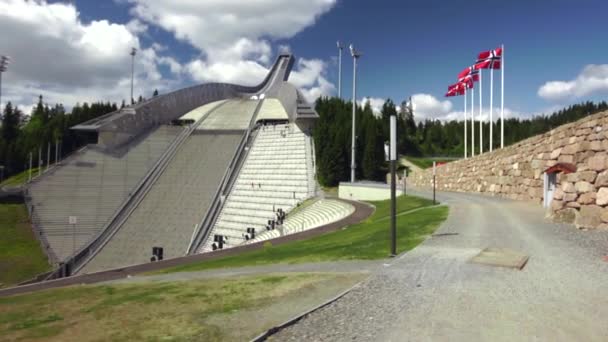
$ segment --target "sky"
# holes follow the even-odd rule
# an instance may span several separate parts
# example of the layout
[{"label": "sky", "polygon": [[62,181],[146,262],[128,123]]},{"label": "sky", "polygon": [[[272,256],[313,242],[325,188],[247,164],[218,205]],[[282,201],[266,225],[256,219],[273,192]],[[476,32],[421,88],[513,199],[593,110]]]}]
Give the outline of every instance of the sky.
[{"label": "sky", "polygon": [[[455,82],[457,73],[473,63],[479,52],[505,45],[505,112],[507,116],[526,117],[547,113],[574,103],[604,100],[608,94],[608,46],[606,42],[608,2],[601,0],[513,0],[509,1],[377,0],[80,0],[72,1],[0,0],[0,55],[10,55],[11,63],[2,77],[2,107],[8,100],[29,112],[40,94],[48,104],[62,103],[69,108],[75,104],[100,100],[118,102],[130,97],[131,46],[138,49],[135,64],[135,96],[150,97],[156,88],[162,93],[201,83],[224,82],[252,85],[260,82],[279,53],[289,51],[298,59],[290,79],[311,102],[320,96],[337,95],[338,73],[336,40],[353,45],[364,54],[358,62],[357,102],[369,101],[376,110],[389,97],[398,104],[412,96],[416,119],[462,119],[464,99],[460,97],[444,98],[447,86]],[[352,60],[346,48],[343,55],[342,96],[352,99]],[[487,119],[489,111],[489,73],[484,73],[482,116]],[[495,71],[494,119],[500,105],[500,71]],[[477,89],[475,107],[479,109]]]}]

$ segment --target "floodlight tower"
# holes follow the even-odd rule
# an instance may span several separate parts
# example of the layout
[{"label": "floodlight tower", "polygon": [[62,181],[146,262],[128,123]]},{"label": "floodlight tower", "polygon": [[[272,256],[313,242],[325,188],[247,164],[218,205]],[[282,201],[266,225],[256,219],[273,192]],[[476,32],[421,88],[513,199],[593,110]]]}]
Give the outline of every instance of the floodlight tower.
[{"label": "floodlight tower", "polygon": [[356,125],[355,121],[356,111],[356,81],[357,61],[362,55],[361,53],[355,50],[353,45],[351,43],[349,47],[353,61],[353,88],[352,111],[352,142],[351,140],[352,147],[351,154],[352,152],[351,161],[351,183],[355,183],[355,172],[356,168],[355,151],[355,147],[356,133],[355,129]]},{"label": "floodlight tower", "polygon": [[2,73],[6,71],[7,71],[9,63],[10,63],[10,57],[2,55],[0,57],[0,114],[1,112],[1,104],[2,104],[1,100],[2,80]]},{"label": "floodlight tower", "polygon": [[132,56],[132,66],[131,88],[131,102],[133,105],[134,101],[133,93],[134,85],[134,61],[137,50],[134,46],[129,54]]},{"label": "floodlight tower", "polygon": [[338,55],[338,98],[341,98],[341,89],[342,71],[342,52],[344,47],[339,40],[338,42],[337,40],[337,46],[339,54]]}]

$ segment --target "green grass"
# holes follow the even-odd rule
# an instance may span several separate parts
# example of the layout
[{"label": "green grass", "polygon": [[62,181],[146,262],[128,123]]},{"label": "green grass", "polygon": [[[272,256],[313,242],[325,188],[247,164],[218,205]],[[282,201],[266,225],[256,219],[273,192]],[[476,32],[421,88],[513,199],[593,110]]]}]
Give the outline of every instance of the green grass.
[{"label": "green grass", "polygon": [[407,156],[403,158],[405,158],[413,164],[423,169],[426,169],[432,167],[434,161],[438,163],[445,163],[455,160],[453,159],[432,158],[420,157],[413,157]]},{"label": "green grass", "polygon": [[23,204],[0,204],[0,283],[0,287],[15,284],[30,279],[39,274],[48,271],[50,267],[39,243],[33,235],[26,208]]},{"label": "green grass", "polygon": [[[166,269],[154,273],[189,272],[217,268],[234,267],[280,263],[295,263],[363,259],[380,259],[389,256],[389,222],[390,201],[372,202],[377,207],[372,216],[365,221],[348,227],[342,230],[321,235],[307,240],[297,241],[275,246],[268,242],[263,249],[214,260],[194,263]],[[419,208],[430,207],[408,214],[399,216],[397,220],[398,252],[402,253],[413,248],[434,232],[439,225],[447,218],[448,207],[432,207],[432,201],[420,198],[407,196],[398,197],[397,213],[402,213]]]},{"label": "green grass", "polygon": [[[27,182],[29,178],[29,170],[26,170],[10,177],[0,183],[0,186],[16,186],[21,185]],[[38,172],[38,168],[32,168],[32,177],[36,176]]]},{"label": "green grass", "polygon": [[338,195],[338,188],[337,186],[335,187],[322,187],[322,190],[329,196],[333,196],[337,197]]},{"label": "green grass", "polygon": [[[336,288],[340,291],[363,279],[363,274],[299,273],[291,273],[178,282],[148,282],[132,284],[77,286],[9,297],[0,298],[0,340],[15,341],[41,339],[48,341],[156,341],[164,340],[177,341],[233,341],[248,340],[306,308],[310,303],[301,301],[302,292],[319,294],[319,303],[326,299],[328,287]],[[264,317],[257,321],[254,317]]]}]

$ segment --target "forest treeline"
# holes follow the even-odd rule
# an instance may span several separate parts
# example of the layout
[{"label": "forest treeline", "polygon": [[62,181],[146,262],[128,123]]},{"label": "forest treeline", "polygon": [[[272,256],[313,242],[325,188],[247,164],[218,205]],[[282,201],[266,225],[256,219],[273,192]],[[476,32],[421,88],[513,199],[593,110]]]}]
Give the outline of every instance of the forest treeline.
[{"label": "forest treeline", "polygon": [[[68,113],[62,104],[51,106],[43,102],[44,97],[40,96],[37,104],[29,115],[25,115],[18,107],[13,106],[11,102],[7,103],[1,114],[0,139],[0,167],[4,167],[3,174],[5,178],[25,170],[29,167],[30,153],[32,154],[32,166],[37,168],[39,155],[42,165],[55,162],[56,152],[59,160],[90,142],[87,137],[69,128],[117,110],[126,106],[124,99],[119,107],[116,103],[102,102],[76,104]],[[137,103],[145,101],[145,97],[139,96]],[[153,97],[158,96],[158,91],[154,90]]]},{"label": "forest treeline", "polygon": [[[397,114],[398,150],[400,155],[425,156],[462,157],[464,149],[463,133],[464,129],[462,121],[425,120],[416,122],[414,115],[403,102],[399,108],[389,98],[376,115],[369,104],[356,107],[356,179],[382,181],[387,171],[384,146],[389,141],[389,116]],[[76,104],[69,113],[62,105],[48,106],[41,97],[29,116],[9,103],[4,108],[1,119],[0,136],[0,166],[4,167],[4,177],[10,176],[27,169],[31,152],[33,159],[33,166],[37,166],[39,152],[44,165],[55,160],[55,146],[58,145],[60,159],[88,143],[87,139],[69,128],[81,123],[117,110],[119,106],[115,103],[103,102]],[[323,186],[334,186],[350,179],[352,106],[350,101],[324,97],[317,100],[316,109],[320,116],[313,133],[315,143],[318,177]],[[549,115],[538,116],[527,119],[512,118],[505,120],[505,144],[509,145],[529,137],[546,132],[560,125],[578,120],[588,115],[608,109],[607,102],[594,103],[586,102],[568,107]],[[494,122],[494,144],[497,148],[500,143],[499,122]],[[489,123],[484,123],[484,130],[486,134],[484,151],[489,149]],[[125,107],[124,100],[120,107]]]},{"label": "forest treeline", "polygon": [[55,163],[56,144],[58,147],[59,157],[69,154],[87,143],[86,139],[69,128],[78,124],[119,109],[117,105],[104,102],[76,104],[68,114],[62,105],[50,106],[44,103],[41,97],[29,116],[25,115],[18,107],[14,107],[9,101],[2,112],[2,125],[0,129],[0,165],[4,165],[4,175],[7,177],[27,169],[29,165],[30,153],[32,153],[32,163],[34,167],[38,166],[38,159],[39,154],[45,166],[50,158],[51,163]]},{"label": "forest treeline", "polygon": [[[389,142],[389,117],[393,114],[397,115],[398,142],[398,152],[403,155],[420,156],[462,157],[464,153],[464,121],[423,120],[416,122],[414,113],[409,110],[405,102],[402,101],[399,112],[395,103],[389,99],[384,104],[378,114],[374,115],[369,103],[362,107],[356,106],[356,179],[383,181],[387,170],[384,152],[384,144]],[[319,98],[316,103],[316,109],[320,117],[313,132],[316,150],[318,179],[323,186],[335,186],[341,181],[350,181],[352,104],[337,98]],[[510,145],[532,136],[546,132],[563,124],[576,121],[586,116],[602,111],[608,110],[608,104],[604,101],[599,103],[587,102],[573,105],[549,115],[541,115],[526,119],[512,118],[505,120],[505,145]],[[500,122],[496,121],[493,128],[493,144],[496,149],[500,146]],[[484,140],[484,151],[489,151],[489,121],[483,124]],[[478,150],[478,136],[479,122],[475,127]]]}]

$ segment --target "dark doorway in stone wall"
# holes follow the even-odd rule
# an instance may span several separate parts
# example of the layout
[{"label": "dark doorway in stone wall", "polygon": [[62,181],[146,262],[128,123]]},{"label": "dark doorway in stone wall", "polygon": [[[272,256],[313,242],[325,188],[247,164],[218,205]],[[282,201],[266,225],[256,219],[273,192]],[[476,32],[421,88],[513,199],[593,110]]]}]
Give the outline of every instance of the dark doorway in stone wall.
[{"label": "dark doorway in stone wall", "polygon": [[543,173],[544,177],[543,200],[543,206],[546,208],[550,208],[557,185],[557,174],[560,173],[567,174],[571,173],[576,172],[576,166],[568,163],[557,163],[557,164],[549,168]]},{"label": "dark doorway in stone wall", "polygon": [[553,199],[553,196],[556,189],[557,183],[557,174],[555,173],[545,173],[544,176],[544,190],[543,194],[544,202],[544,206],[545,208],[549,208]]}]

